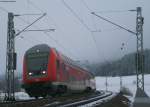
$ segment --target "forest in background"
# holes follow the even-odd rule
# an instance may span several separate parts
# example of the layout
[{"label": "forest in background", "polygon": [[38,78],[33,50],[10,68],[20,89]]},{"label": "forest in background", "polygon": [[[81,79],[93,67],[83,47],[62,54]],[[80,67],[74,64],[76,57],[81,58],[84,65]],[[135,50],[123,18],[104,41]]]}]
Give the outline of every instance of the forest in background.
[{"label": "forest in background", "polygon": [[[135,65],[135,53],[132,53],[128,54],[124,56],[120,59],[112,61],[102,62],[104,63],[99,63],[88,65],[86,66],[92,71],[93,71],[96,76],[118,76],[122,75],[123,76],[134,75],[136,74]],[[150,72],[150,51],[149,49],[145,49],[144,52],[145,62],[144,60],[145,64],[144,64],[145,66],[145,74],[149,74]]]}]

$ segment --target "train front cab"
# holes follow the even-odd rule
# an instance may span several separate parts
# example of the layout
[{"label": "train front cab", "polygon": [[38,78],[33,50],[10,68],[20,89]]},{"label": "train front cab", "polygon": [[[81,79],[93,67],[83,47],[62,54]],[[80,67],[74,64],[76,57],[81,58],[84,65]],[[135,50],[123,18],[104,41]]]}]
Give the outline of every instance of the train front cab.
[{"label": "train front cab", "polygon": [[56,64],[54,63],[56,59],[55,53],[53,49],[46,46],[41,48],[40,46],[38,47],[34,47],[32,48],[28,51],[27,52],[24,57],[23,72],[23,87],[30,96],[37,97],[43,96],[43,97],[47,95],[47,94],[51,94],[55,87],[53,85],[52,87],[52,82],[55,81],[56,81]]}]

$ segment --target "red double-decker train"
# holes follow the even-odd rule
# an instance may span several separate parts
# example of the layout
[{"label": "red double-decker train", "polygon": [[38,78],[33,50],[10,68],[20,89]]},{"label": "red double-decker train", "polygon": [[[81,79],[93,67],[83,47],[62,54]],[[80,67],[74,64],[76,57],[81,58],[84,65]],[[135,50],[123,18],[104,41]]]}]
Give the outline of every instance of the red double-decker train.
[{"label": "red double-decker train", "polygon": [[53,95],[59,93],[72,92],[76,92],[88,90],[95,90],[95,80],[93,74],[82,68],[74,61],[69,58],[65,56],[59,52],[54,48],[52,48],[45,44],[41,44],[33,47],[26,51],[25,56],[24,54],[23,71],[23,87],[28,94],[32,97],[44,97],[48,95]]}]

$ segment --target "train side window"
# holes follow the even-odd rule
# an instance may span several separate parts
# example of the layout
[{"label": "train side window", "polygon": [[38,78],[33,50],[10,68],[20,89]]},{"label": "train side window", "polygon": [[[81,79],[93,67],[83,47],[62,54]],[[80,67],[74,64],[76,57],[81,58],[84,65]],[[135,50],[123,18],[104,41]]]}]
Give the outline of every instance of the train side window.
[{"label": "train side window", "polygon": [[57,69],[61,68],[60,67],[60,62],[57,58],[56,63]]}]

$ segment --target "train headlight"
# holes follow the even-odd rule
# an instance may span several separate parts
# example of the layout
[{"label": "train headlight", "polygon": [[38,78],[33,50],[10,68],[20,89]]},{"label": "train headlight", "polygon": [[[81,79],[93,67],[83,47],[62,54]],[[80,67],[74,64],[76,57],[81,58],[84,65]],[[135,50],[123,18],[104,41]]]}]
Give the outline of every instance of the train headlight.
[{"label": "train headlight", "polygon": [[42,71],[42,74],[46,74],[46,71]]},{"label": "train headlight", "polygon": [[29,72],[30,77],[33,73],[31,72]]}]

